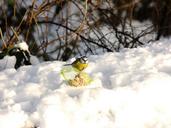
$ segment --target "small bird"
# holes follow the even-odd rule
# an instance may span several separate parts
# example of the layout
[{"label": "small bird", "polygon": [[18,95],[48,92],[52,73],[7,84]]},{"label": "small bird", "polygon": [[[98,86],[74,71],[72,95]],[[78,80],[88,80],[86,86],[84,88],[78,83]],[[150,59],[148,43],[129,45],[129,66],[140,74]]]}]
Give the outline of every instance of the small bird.
[{"label": "small bird", "polygon": [[86,56],[82,56],[82,57],[77,58],[71,65],[75,68],[79,70],[80,71],[85,70],[83,69],[87,68],[88,64],[88,58]]},{"label": "small bird", "polygon": [[82,56],[78,58],[77,57],[75,61],[70,64],[66,64],[65,66],[71,65],[71,66],[79,71],[83,71],[86,67],[87,69],[88,63],[88,58],[86,56]]},{"label": "small bird", "polygon": [[83,70],[88,67],[88,58],[86,56],[82,56],[80,57],[75,59],[75,61],[74,61],[69,64],[67,64],[63,65],[68,67],[63,67],[61,71],[61,74],[66,82],[71,86],[77,87],[84,86],[88,85],[92,80],[90,76],[85,72]]}]

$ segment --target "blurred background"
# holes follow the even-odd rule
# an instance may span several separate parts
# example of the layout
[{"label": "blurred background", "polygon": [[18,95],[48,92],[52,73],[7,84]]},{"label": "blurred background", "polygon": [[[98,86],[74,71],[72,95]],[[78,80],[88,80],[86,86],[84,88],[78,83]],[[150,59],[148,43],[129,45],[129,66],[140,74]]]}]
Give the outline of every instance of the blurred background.
[{"label": "blurred background", "polygon": [[65,61],[75,56],[102,54],[106,52],[118,52],[124,48],[135,48],[154,41],[164,37],[169,37],[171,33],[171,0],[0,0],[0,26],[1,32],[0,49],[2,50],[9,47],[14,44],[16,44],[18,40],[23,40],[27,42],[31,54],[37,56],[42,61],[46,61],[61,60]]}]

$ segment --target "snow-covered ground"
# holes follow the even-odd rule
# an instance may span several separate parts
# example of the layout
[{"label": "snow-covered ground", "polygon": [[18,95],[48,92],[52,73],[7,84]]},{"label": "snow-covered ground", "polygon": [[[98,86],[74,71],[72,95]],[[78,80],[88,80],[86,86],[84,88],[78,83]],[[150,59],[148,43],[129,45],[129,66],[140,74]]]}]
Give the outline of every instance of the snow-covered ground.
[{"label": "snow-covered ground", "polygon": [[[65,62],[47,62],[31,66],[24,66],[16,70],[7,66],[8,68],[0,72],[0,128],[31,128],[35,127],[44,128],[58,128],[56,127],[65,128],[171,128],[171,101],[170,103],[171,92],[171,40],[166,40],[156,42],[147,45],[142,48],[130,49],[124,49],[119,53],[108,53],[98,56],[89,56],[89,66],[85,71],[93,78],[93,82],[89,86],[83,87],[77,87],[79,88],[68,86],[64,81],[60,74],[61,69]],[[6,61],[6,58],[4,64],[11,64],[11,61]]]}]

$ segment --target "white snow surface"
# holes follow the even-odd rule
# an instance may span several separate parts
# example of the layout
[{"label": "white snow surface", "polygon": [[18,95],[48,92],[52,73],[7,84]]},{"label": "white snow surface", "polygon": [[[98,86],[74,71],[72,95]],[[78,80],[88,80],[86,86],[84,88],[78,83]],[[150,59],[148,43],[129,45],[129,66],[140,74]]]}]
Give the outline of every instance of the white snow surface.
[{"label": "white snow surface", "polygon": [[29,49],[27,43],[24,41],[19,41],[18,43],[17,41],[17,45],[16,43],[14,47],[19,48],[25,51],[29,51]]},{"label": "white snow surface", "polygon": [[58,128],[56,127],[65,128],[171,128],[171,103],[169,99],[171,98],[171,40],[167,39],[152,43],[140,48],[130,49],[124,49],[118,53],[107,53],[103,55],[89,56],[89,66],[85,71],[93,78],[93,82],[89,86],[83,87],[71,87],[66,84],[60,74],[61,69],[65,62],[56,61],[54,62],[46,62],[31,66],[24,66],[16,70],[13,68],[8,68],[0,72],[0,128],[31,128],[35,127],[40,128]]}]

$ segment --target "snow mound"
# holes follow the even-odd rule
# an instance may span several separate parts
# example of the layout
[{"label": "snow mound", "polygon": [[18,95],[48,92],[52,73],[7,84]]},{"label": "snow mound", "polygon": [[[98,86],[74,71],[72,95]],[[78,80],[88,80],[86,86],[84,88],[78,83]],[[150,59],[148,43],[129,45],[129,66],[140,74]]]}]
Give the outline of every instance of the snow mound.
[{"label": "snow mound", "polygon": [[[171,103],[169,99],[171,96],[170,90],[171,90],[171,47],[170,40],[164,40],[150,44],[149,44],[144,47],[133,49],[125,49],[118,53],[108,53],[98,56],[89,56],[89,66],[85,71],[92,77],[93,81],[89,86],[76,88],[68,86],[64,81],[60,74],[61,69],[65,63],[59,61],[42,63],[32,66],[23,66],[16,70],[13,68],[6,69],[0,72],[0,128],[30,128],[34,127],[47,128],[63,127],[61,128],[101,128],[170,128],[171,124]],[[3,60],[1,60],[1,61],[3,65]]]}]

